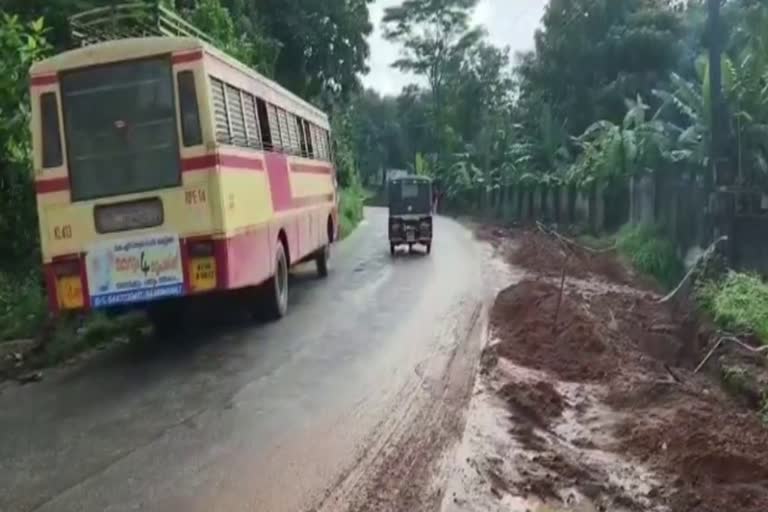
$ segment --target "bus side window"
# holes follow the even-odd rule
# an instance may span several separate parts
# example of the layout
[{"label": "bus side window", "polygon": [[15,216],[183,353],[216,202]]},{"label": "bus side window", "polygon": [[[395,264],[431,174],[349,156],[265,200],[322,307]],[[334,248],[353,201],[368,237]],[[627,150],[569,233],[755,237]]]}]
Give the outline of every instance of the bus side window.
[{"label": "bus side window", "polygon": [[230,143],[231,139],[229,123],[229,117],[226,102],[225,91],[223,82],[215,78],[211,77],[211,84],[214,113],[216,126],[216,138],[217,142],[226,144]]},{"label": "bus side window", "polygon": [[247,139],[244,114],[243,109],[242,100],[239,89],[227,84],[226,87],[226,103],[228,111],[229,125],[231,139],[229,143],[239,146],[247,146]]},{"label": "bus side window", "polygon": [[256,101],[250,93],[245,92],[241,92],[246,126],[247,146],[254,148],[261,148],[261,130],[260,130],[256,104]]},{"label": "bus side window", "polygon": [[56,94],[52,92],[48,92],[41,95],[40,99],[43,149],[42,162],[44,168],[50,168],[62,166],[63,158],[61,142],[61,135],[58,112],[58,105]]},{"label": "bus side window", "polygon": [[312,141],[311,131],[311,127],[310,122],[304,121],[305,127],[305,135],[307,146],[307,158],[314,158],[314,151]]},{"label": "bus side window", "polygon": [[304,129],[304,121],[301,117],[296,117],[296,123],[299,134],[300,144],[300,151],[301,151],[300,155],[303,157],[308,157],[308,148],[306,140],[306,135]]},{"label": "bus side window", "polygon": [[256,98],[256,103],[259,125],[264,148],[266,150],[273,150],[273,145],[269,120],[266,102],[260,98]]},{"label": "bus side window", "polygon": [[328,148],[326,143],[325,130],[321,128],[317,128],[316,133],[318,143],[320,147],[321,158],[326,161],[329,161]]},{"label": "bus side window", "polygon": [[288,116],[285,110],[281,108],[277,108],[277,114],[278,124],[281,136],[282,148],[284,153],[291,153],[291,141],[290,137],[289,128]]},{"label": "bus side window", "polygon": [[270,132],[272,136],[272,144],[273,150],[283,151],[284,146],[284,138],[279,125],[277,109],[273,104],[267,104],[267,115]]},{"label": "bus side window", "polygon": [[326,146],[326,150],[328,155],[328,159],[330,162],[334,162],[334,152],[333,147],[330,136],[330,132],[324,129],[324,142]]},{"label": "bus side window", "polygon": [[202,135],[196,91],[194,72],[190,70],[182,71],[177,74],[179,101],[181,113],[181,122],[183,143],[185,147],[194,146],[202,144]]},{"label": "bus side window", "polygon": [[301,151],[300,136],[297,121],[297,116],[287,111],[288,132],[290,137],[290,153],[294,155],[301,155]]}]

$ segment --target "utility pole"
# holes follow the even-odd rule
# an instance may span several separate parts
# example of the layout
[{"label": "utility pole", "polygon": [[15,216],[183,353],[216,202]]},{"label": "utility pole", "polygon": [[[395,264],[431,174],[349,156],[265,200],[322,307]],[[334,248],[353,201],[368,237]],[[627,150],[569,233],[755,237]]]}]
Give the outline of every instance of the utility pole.
[{"label": "utility pole", "polygon": [[[730,187],[733,183],[723,183],[724,174],[731,178],[733,173],[723,167],[726,161],[723,149],[729,132],[725,112],[722,87],[722,56],[724,41],[724,33],[721,16],[721,0],[708,0],[709,73],[711,120],[710,149],[710,172],[706,173],[705,189],[709,197],[710,209],[714,228],[712,234],[715,239],[726,236],[725,255],[730,264],[734,261],[734,251],[733,228],[736,198],[734,189]],[[723,190],[722,185],[729,186],[729,190]]]},{"label": "utility pole", "polygon": [[724,124],[723,113],[722,68],[723,34],[721,16],[721,0],[708,0],[708,12],[709,64],[710,100],[712,124],[711,129],[710,152],[711,184],[714,185],[717,181],[717,167],[722,156]]}]

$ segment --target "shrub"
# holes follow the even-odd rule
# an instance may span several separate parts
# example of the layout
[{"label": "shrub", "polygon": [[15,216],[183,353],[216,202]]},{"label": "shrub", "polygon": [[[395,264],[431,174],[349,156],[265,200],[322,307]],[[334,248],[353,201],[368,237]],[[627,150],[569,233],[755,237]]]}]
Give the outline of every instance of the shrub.
[{"label": "shrub", "polygon": [[647,225],[638,225],[636,226],[625,226],[620,232],[617,239],[617,247],[622,254],[629,259],[634,268],[643,273],[652,276],[666,287],[671,287],[676,284],[683,275],[684,267],[682,262],[676,253],[674,245],[661,234],[657,228]]},{"label": "shrub", "polygon": [[355,228],[363,218],[363,205],[365,197],[363,191],[357,187],[352,187],[341,190],[341,194],[339,210],[340,218],[340,234],[342,238],[348,236]]},{"label": "shrub", "polygon": [[720,282],[708,281],[697,287],[697,301],[701,307],[712,315],[715,322],[724,329],[739,331],[748,331],[757,335],[764,343],[768,343],[768,285],[758,275],[731,272]]},{"label": "shrub", "polygon": [[21,277],[13,277],[8,274],[0,273],[0,341],[23,338],[30,338],[36,335],[47,314],[45,295],[38,276],[35,272]]}]

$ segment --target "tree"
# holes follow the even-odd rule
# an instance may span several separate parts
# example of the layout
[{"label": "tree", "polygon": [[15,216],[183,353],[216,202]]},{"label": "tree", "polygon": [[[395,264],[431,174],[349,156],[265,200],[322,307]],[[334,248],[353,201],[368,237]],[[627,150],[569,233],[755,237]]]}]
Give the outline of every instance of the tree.
[{"label": "tree", "polygon": [[269,76],[273,76],[277,49],[274,42],[258,33],[254,27],[249,25],[246,31],[238,30],[232,16],[227,8],[223,6],[220,0],[197,0],[193,8],[185,11],[190,22],[218,42],[221,49],[246,64]]},{"label": "tree", "polygon": [[577,140],[582,148],[581,156],[569,171],[569,178],[581,185],[587,185],[598,179],[605,180],[625,179],[638,172],[660,170],[665,159],[669,157],[671,149],[671,140],[667,132],[667,125],[660,120],[661,110],[657,111],[649,120],[647,113],[649,106],[638,96],[635,101],[627,100],[626,104],[627,110],[621,124],[615,124],[606,120],[598,121],[589,127]]},{"label": "tree", "polygon": [[35,197],[32,179],[31,146],[29,127],[30,116],[28,86],[28,71],[31,64],[45,54],[49,49],[45,36],[46,31],[42,19],[26,24],[22,23],[18,17],[0,13],[0,265],[7,268],[30,260],[36,252],[37,230],[29,228],[36,225]]},{"label": "tree", "polygon": [[[271,38],[279,42],[280,50],[275,65],[275,78],[294,92],[306,98],[315,99],[322,98],[326,105],[334,101],[344,101],[359,88],[358,74],[367,73],[367,59],[370,52],[367,39],[372,30],[368,5],[373,0],[261,0],[247,12],[258,11],[260,23]],[[236,0],[227,0],[231,6]]]},{"label": "tree", "polygon": [[683,37],[680,15],[662,2],[650,0],[552,0],[548,6],[543,19],[543,28],[535,35],[535,52],[522,58],[518,72],[520,76],[522,101],[545,102],[551,105],[557,117],[567,121],[570,133],[579,135],[596,119],[606,119],[616,123],[620,122],[624,114],[624,99],[638,96],[651,97],[651,92],[680,61],[680,41]]},{"label": "tree", "polygon": [[387,8],[384,15],[385,35],[391,41],[399,42],[402,46],[402,57],[393,63],[393,67],[405,71],[412,72],[425,77],[429,85],[433,104],[433,128],[438,138],[438,160],[442,161],[453,135],[445,131],[448,127],[446,116],[446,81],[449,74],[460,66],[463,55],[479,42],[484,32],[478,28],[470,28],[470,15],[478,0],[405,0],[400,6]]},{"label": "tree", "polygon": [[395,97],[382,97],[372,90],[366,90],[354,98],[351,104],[351,120],[353,127],[352,134],[354,141],[355,151],[358,156],[361,177],[367,182],[372,182],[375,177],[380,178],[382,171],[392,168],[404,168],[406,161],[403,133],[398,116],[398,107]]}]

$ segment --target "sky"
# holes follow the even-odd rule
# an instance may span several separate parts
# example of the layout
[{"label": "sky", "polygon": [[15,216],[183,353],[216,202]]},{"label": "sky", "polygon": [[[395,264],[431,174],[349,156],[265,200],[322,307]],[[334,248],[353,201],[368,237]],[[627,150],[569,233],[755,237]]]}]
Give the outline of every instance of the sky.
[{"label": "sky", "polygon": [[[498,47],[510,46],[513,57],[515,52],[528,50],[533,47],[533,36],[543,14],[548,0],[480,0],[473,17],[474,24],[483,26],[488,33],[489,40]],[[385,40],[382,32],[381,21],[385,7],[399,5],[402,0],[375,0],[370,8],[374,31],[369,40],[371,51],[369,64],[371,72],[362,79],[365,86],[376,90],[383,94],[397,95],[403,87],[418,80],[389,67],[399,56],[399,47]]]}]

